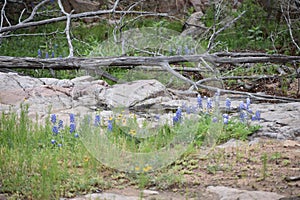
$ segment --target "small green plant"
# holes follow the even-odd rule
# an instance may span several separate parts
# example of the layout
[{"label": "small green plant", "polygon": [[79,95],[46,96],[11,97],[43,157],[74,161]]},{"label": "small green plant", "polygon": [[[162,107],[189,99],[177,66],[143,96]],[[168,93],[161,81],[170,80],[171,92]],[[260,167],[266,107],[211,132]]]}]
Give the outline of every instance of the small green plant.
[{"label": "small green plant", "polygon": [[267,167],[268,157],[267,153],[264,153],[261,158],[262,165],[261,174],[261,179],[264,180],[266,179],[267,175]]}]

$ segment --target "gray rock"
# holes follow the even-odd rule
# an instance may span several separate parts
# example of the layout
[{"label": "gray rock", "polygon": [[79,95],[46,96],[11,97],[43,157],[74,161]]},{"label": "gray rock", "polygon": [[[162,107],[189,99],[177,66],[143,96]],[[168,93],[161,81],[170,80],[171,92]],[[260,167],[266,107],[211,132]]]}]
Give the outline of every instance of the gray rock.
[{"label": "gray rock", "polygon": [[[52,78],[34,78],[26,76],[20,76],[14,73],[0,73],[0,111],[6,112],[10,109],[13,111],[20,112],[20,103],[29,104],[29,113],[34,119],[37,113],[41,120],[45,119],[50,113],[62,114],[66,116],[70,113],[82,115],[90,113],[95,113],[95,110],[122,107],[139,112],[140,117],[148,118],[150,114],[161,116],[161,120],[167,122],[171,120],[175,110],[180,106],[185,110],[194,110],[197,105],[195,94],[189,95],[174,91],[169,90],[157,80],[142,80],[120,84],[108,87],[107,82],[100,80],[95,80],[89,76],[80,77],[70,80],[60,80]],[[267,137],[277,139],[285,139],[300,140],[300,102],[289,103],[271,104],[266,103],[256,104],[251,104],[251,108],[254,112],[257,110],[261,111],[261,121],[252,123],[263,126],[253,137]],[[237,109],[242,99],[235,98],[232,102],[232,110],[237,113]],[[225,98],[221,97],[220,107],[224,109]],[[205,106],[205,99],[203,103]]]},{"label": "gray rock", "polygon": [[141,198],[134,196],[128,196],[116,194],[110,193],[93,193],[95,194],[90,194],[80,197],[78,197],[70,199],[71,200],[138,200]]},{"label": "gray rock", "polygon": [[267,200],[278,200],[285,196],[280,195],[276,193],[261,191],[253,191],[241,190],[227,187],[221,186],[210,186],[206,188],[210,192],[212,192],[218,194],[220,200],[235,200],[239,199],[246,200],[262,200],[260,199]]},{"label": "gray rock", "polygon": [[202,11],[198,11],[200,12],[196,12],[191,15],[186,22],[187,24],[186,28],[185,29],[181,34],[181,36],[186,37],[184,36],[198,37],[207,29],[203,23],[202,23],[201,19],[204,15]]},{"label": "gray rock", "polygon": [[[137,105],[141,106],[141,104],[140,103],[151,98],[155,98],[159,96],[169,96],[165,86],[156,80],[140,80],[138,81],[134,81],[129,83],[121,84],[117,84],[110,88],[106,90],[106,91],[103,97],[107,106],[110,108],[123,107],[131,108]],[[144,105],[147,107],[149,106]]]}]

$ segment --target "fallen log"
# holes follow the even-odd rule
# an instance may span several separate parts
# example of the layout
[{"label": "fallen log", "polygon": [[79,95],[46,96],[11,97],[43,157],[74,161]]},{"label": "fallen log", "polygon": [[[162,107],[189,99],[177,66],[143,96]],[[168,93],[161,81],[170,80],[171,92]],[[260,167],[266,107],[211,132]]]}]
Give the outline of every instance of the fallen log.
[{"label": "fallen log", "polygon": [[300,56],[290,56],[278,54],[273,55],[258,53],[259,54],[239,53],[227,53],[220,52],[216,53],[210,54],[207,53],[195,55],[187,55],[167,56],[145,57],[132,56],[110,57],[78,57],[56,58],[43,59],[39,58],[27,57],[18,57],[0,56],[0,68],[7,68],[14,69],[12,68],[35,69],[46,69],[50,68],[54,70],[88,69],[94,69],[105,66],[156,66],[162,63],[176,64],[186,62],[200,62],[204,60],[211,63],[216,64],[231,64],[254,63],[275,63],[284,64],[288,63],[295,64],[300,63]]}]

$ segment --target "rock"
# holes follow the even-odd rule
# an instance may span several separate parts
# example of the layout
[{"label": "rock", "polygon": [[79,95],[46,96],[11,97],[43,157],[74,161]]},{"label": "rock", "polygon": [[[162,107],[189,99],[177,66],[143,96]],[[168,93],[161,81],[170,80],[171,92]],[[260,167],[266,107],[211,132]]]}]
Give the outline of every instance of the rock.
[{"label": "rock", "polygon": [[200,12],[205,12],[205,10],[209,7],[210,3],[210,1],[208,0],[200,0],[202,1],[196,0],[189,0],[191,4],[192,4],[195,11],[197,12],[202,11]]},{"label": "rock", "polygon": [[142,192],[144,196],[157,195],[160,193],[158,191],[150,190],[143,190],[143,192]]},{"label": "rock", "polygon": [[[61,80],[53,78],[34,78],[26,76],[20,76],[14,73],[0,73],[0,111],[6,112],[10,109],[12,111],[20,112],[20,104],[29,104],[29,115],[35,119],[37,113],[40,120],[46,119],[50,113],[60,114],[67,119],[70,113],[81,115],[91,113],[95,114],[95,110],[106,110],[110,108],[124,107],[138,113],[140,118],[146,119],[160,115],[160,120],[169,123],[173,116],[176,109],[180,106],[185,112],[192,112],[197,109],[197,100],[194,94],[186,95],[177,91],[167,89],[163,84],[156,80],[142,80],[108,86],[106,82],[102,80],[95,80],[89,76],[84,76],[69,80]],[[253,138],[264,137],[285,140],[287,139],[300,141],[300,125],[299,121],[300,115],[300,102],[289,103],[269,104],[267,103],[251,104],[251,108],[254,112],[258,109],[261,113],[261,121],[251,122],[262,126],[260,130],[252,135]],[[238,116],[237,109],[241,100],[232,97],[232,109]],[[224,110],[225,97],[220,97],[221,101],[220,108]]]},{"label": "rock", "polygon": [[94,194],[90,194],[80,197],[78,197],[70,199],[71,200],[97,200],[101,199],[110,200],[139,200],[140,198],[136,196],[128,196],[122,195],[111,193],[92,193]]},{"label": "rock", "polygon": [[75,13],[78,13],[92,11],[100,10],[101,5],[104,5],[105,1],[101,0],[102,1],[96,0],[98,1],[86,0],[65,0],[67,1],[62,1],[64,8],[66,11],[66,12],[70,13],[73,9]]},{"label": "rock", "polygon": [[148,103],[141,105],[141,102],[161,96],[169,96],[165,86],[156,80],[140,80],[124,84],[117,84],[112,87],[107,89],[103,97],[102,97],[108,107],[111,108],[124,107],[131,108],[137,105],[140,107],[149,108],[157,102]]},{"label": "rock", "polygon": [[206,189],[210,192],[212,192],[218,194],[220,200],[235,200],[239,199],[246,200],[260,199],[267,200],[278,200],[285,196],[280,195],[276,193],[261,191],[253,191],[241,190],[227,187],[221,186],[210,186]]},{"label": "rock", "polygon": [[300,117],[300,102],[295,102],[293,103],[289,103],[269,104],[265,103],[259,104],[255,104],[251,105],[252,111],[261,110],[261,116],[262,120],[257,123],[263,127],[253,136],[258,137],[264,136],[279,139],[295,139],[300,138],[300,125],[299,121]]},{"label": "rock", "polygon": [[200,12],[196,12],[191,15],[186,22],[185,30],[181,33],[181,36],[186,37],[186,36],[190,36],[196,38],[200,36],[207,28],[205,26],[202,22],[201,19],[204,15],[202,11],[198,11]]}]

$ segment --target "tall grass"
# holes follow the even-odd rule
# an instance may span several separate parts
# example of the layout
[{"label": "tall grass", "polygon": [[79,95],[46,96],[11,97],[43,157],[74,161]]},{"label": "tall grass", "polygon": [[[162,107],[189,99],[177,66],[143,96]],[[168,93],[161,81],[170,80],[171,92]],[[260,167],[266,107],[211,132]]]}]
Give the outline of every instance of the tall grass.
[{"label": "tall grass", "polygon": [[[28,115],[28,106],[22,105],[20,113],[10,112],[1,114],[0,123],[0,193],[4,193],[13,199],[58,199],[62,197],[73,197],[78,194],[94,192],[112,187],[116,182],[107,174],[118,173],[114,169],[106,167],[102,164],[104,160],[98,159],[106,155],[106,159],[116,161],[120,165],[125,158],[110,145],[102,145],[103,150],[98,146],[104,142],[105,136],[99,139],[100,129],[107,135],[106,139],[120,149],[130,152],[151,153],[138,156],[133,162],[146,165],[131,165],[135,171],[141,174],[152,172],[156,164],[166,163],[164,167],[178,159],[185,148],[177,144],[183,142],[193,151],[204,142],[210,131],[215,130],[210,128],[216,126],[209,113],[200,113],[197,120],[191,120],[187,118],[184,124],[179,117],[182,111],[176,113],[176,124],[166,124],[154,130],[150,137],[144,138],[139,136],[146,127],[139,127],[135,120],[127,122],[126,126],[122,123],[121,119],[112,121],[112,130],[105,123],[100,126],[96,126],[89,123],[85,123],[73,129],[65,125],[59,127],[58,131],[54,131],[53,126],[59,126],[57,122],[48,118],[44,124],[38,123],[39,115],[35,120],[31,120]],[[233,137],[239,139],[246,139],[248,135],[256,131],[257,127],[252,128],[245,124],[234,120],[223,126],[216,142],[224,142]],[[135,180],[136,174],[126,173],[127,180],[133,180],[133,184],[140,184]],[[158,160],[147,163],[142,163],[149,155]],[[153,175],[163,177],[164,172],[157,171]],[[93,145],[99,151],[91,151],[88,145]],[[168,154],[168,148],[173,149],[173,155]],[[185,138],[191,135],[195,138]],[[158,159],[154,154],[160,154]],[[118,153],[117,160],[114,153]]]}]

